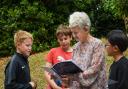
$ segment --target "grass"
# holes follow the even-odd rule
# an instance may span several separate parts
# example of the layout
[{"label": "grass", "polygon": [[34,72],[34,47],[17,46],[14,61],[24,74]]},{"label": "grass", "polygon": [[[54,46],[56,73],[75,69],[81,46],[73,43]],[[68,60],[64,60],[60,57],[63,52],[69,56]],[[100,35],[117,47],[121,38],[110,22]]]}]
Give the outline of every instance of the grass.
[{"label": "grass", "polygon": [[[48,52],[44,52],[42,53],[32,54],[34,55],[30,56],[29,60],[31,73],[32,80],[36,80],[38,84],[38,88],[36,89],[45,89],[46,83],[44,76],[43,70],[42,67],[45,63],[45,57]],[[0,58],[0,89],[4,89],[3,85],[4,83],[4,70],[7,63],[9,61],[9,57],[4,57],[6,58]],[[107,71],[107,75],[108,73],[108,71],[110,66],[112,62],[112,58],[107,56],[106,57]],[[125,54],[128,58],[128,49],[125,53]]]}]

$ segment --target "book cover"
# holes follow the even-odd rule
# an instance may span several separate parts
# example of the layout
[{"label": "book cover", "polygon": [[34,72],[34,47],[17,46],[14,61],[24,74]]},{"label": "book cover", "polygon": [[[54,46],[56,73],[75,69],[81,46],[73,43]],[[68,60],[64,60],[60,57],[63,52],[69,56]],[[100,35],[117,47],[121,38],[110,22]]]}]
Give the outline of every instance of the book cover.
[{"label": "book cover", "polygon": [[77,67],[77,63],[76,65],[72,60],[69,60],[67,61],[60,62],[54,65],[53,66],[52,68],[44,67],[44,70],[48,72],[52,75],[53,75],[59,79],[61,79],[61,75],[66,75],[71,74],[69,75],[79,73],[84,71],[78,66]]}]

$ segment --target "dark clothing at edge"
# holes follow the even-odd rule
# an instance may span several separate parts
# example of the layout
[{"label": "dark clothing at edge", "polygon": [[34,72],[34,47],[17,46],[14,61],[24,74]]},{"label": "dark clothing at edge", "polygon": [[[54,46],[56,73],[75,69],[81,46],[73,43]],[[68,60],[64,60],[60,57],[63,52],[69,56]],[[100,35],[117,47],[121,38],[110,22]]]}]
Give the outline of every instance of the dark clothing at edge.
[{"label": "dark clothing at edge", "polygon": [[110,73],[108,85],[109,89],[128,89],[128,59],[126,57],[122,57],[119,61],[115,62],[114,61],[110,68]]}]

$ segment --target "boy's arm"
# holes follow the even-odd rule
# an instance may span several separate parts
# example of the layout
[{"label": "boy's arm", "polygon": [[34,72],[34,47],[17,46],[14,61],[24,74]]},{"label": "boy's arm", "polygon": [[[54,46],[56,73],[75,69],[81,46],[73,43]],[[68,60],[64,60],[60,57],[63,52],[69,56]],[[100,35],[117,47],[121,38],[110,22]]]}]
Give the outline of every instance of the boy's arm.
[{"label": "boy's arm", "polygon": [[11,63],[10,62],[10,66],[9,64],[8,66],[5,70],[5,89],[32,89],[32,88],[31,84],[27,83],[29,84],[25,84],[17,83],[16,80],[16,75],[17,71],[16,73],[17,67],[17,63],[15,62]]},{"label": "boy's arm", "polygon": [[[63,89],[57,85],[53,79],[51,79],[51,77],[49,73],[45,71],[44,72],[44,73],[46,80],[50,85],[53,89]],[[46,67],[47,67],[51,68],[52,66],[52,64],[48,62],[46,62]]]},{"label": "boy's arm", "polygon": [[96,80],[99,73],[98,73],[101,69],[102,65],[105,65],[103,64],[104,62],[104,48],[102,44],[101,43],[95,47],[94,50],[92,57],[92,59],[91,66],[81,74],[80,75],[81,81],[83,84],[83,81],[85,86],[89,86]]}]

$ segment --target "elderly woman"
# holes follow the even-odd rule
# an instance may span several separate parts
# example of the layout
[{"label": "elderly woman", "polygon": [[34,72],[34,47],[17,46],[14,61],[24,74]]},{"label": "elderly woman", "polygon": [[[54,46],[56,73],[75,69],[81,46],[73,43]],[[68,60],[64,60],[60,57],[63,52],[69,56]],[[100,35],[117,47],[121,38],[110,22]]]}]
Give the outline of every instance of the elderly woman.
[{"label": "elderly woman", "polygon": [[74,12],[74,13],[70,15],[69,20],[69,27],[71,28],[74,38],[79,42],[75,44],[73,51],[73,58],[72,58],[75,63],[77,63],[77,64],[84,72],[78,74],[74,74],[71,79],[70,82],[70,89],[106,89],[106,84],[107,86],[106,79],[106,74],[105,59],[104,50],[104,46],[100,40],[94,37],[90,34],[91,23],[89,18],[87,14],[83,12]]}]

